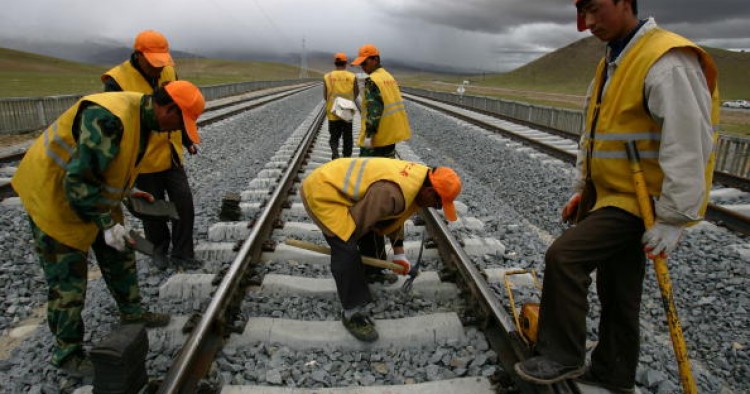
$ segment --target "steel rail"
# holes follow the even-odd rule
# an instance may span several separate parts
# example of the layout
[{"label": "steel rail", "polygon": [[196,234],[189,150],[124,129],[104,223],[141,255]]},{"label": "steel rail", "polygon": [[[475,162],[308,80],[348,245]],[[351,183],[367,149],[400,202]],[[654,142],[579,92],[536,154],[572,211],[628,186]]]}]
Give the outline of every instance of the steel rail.
[{"label": "steel rail", "polygon": [[508,314],[500,303],[498,297],[489,286],[485,278],[472,262],[470,257],[451,233],[441,216],[436,213],[434,209],[420,209],[420,215],[424,220],[428,230],[435,239],[441,258],[447,263],[452,263],[462,277],[464,283],[483,312],[485,323],[483,329],[504,367],[514,379],[515,383],[523,393],[579,393],[578,387],[571,381],[566,381],[553,385],[536,385],[522,380],[513,372],[515,363],[523,360],[531,355],[530,350],[515,327],[513,317]]},{"label": "steel rail", "polygon": [[248,236],[221,282],[200,321],[193,330],[169,370],[158,391],[162,394],[173,393],[193,393],[199,382],[208,372],[216,354],[223,344],[226,333],[226,313],[234,298],[243,294],[236,294],[246,272],[251,265],[259,260],[262,250],[262,244],[270,235],[275,220],[279,214],[317,133],[323,122],[325,112],[322,108],[317,115],[310,129],[300,143],[288,167],[280,179],[279,185],[271,195],[268,203],[257,218]]}]

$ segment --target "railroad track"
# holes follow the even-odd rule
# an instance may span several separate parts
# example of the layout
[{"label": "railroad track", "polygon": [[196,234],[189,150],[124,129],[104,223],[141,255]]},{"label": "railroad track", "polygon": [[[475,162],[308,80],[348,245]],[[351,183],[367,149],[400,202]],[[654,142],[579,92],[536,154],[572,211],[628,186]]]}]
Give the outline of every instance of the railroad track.
[{"label": "railroad track", "polygon": [[[404,96],[427,107],[443,112],[467,122],[492,131],[530,146],[539,151],[568,163],[575,165],[578,148],[578,136],[546,128],[541,129],[537,126],[529,125],[527,123],[503,119],[493,114],[465,108],[435,100],[408,94]],[[725,204],[709,202],[705,218],[710,221],[746,235],[750,235],[750,185],[750,180],[725,173],[716,171],[714,175],[714,189],[712,193],[712,200],[715,193],[721,194],[744,195],[739,198],[744,201],[740,204]],[[725,186],[735,189],[729,191]]]},{"label": "railroad track", "polygon": [[[402,383],[381,381],[364,373],[360,379],[319,369],[314,382],[325,387],[341,385],[371,386],[386,385],[390,392],[406,392],[421,384],[421,389],[436,393],[473,392],[494,392],[500,385],[526,393],[551,392],[552,387],[531,385],[514,379],[507,373],[518,360],[526,357],[528,349],[516,330],[512,319],[488,285],[486,276],[473,265],[471,255],[502,254],[504,249],[498,240],[478,238],[455,239],[442,217],[433,210],[421,210],[421,226],[407,221],[407,236],[413,240],[426,230],[435,248],[426,249],[427,270],[416,279],[412,294],[401,291],[403,280],[392,286],[374,286],[376,302],[374,315],[381,337],[374,345],[359,342],[346,332],[339,320],[340,310],[333,281],[328,272],[329,257],[283,244],[284,239],[293,238],[326,245],[321,233],[308,218],[296,193],[296,183],[308,172],[330,159],[326,132],[319,132],[323,114],[319,111],[306,130],[298,130],[242,193],[242,221],[216,223],[208,232],[210,242],[198,246],[197,253],[211,265],[231,261],[201,319],[194,326],[159,388],[160,393],[192,392],[202,384],[221,386],[222,393],[271,393],[283,390],[261,382],[280,383],[295,379],[283,364],[259,377],[237,378],[233,367],[244,354],[250,356],[252,364],[259,362],[254,352],[259,348],[287,352],[293,355],[288,364],[304,362],[308,369],[325,367],[319,352],[339,352],[353,360],[386,351],[395,354],[423,351],[440,360],[447,358],[444,377],[432,383],[440,368],[438,360],[427,368],[410,359],[393,366],[386,360],[367,363],[383,375],[405,369]],[[172,277],[162,288],[162,295],[173,294],[183,297],[218,281],[215,277],[194,278]],[[300,312],[293,300],[285,310],[259,312],[261,303],[278,304],[300,298],[320,299],[324,306],[315,311]],[[488,357],[471,345],[467,331],[491,350],[495,357]],[[560,393],[580,392],[574,383],[566,382],[553,387]],[[411,259],[416,260],[420,242],[405,243]],[[389,299],[407,305],[407,310],[389,310]],[[471,227],[476,222],[464,215],[456,226]],[[212,375],[223,377],[208,383],[200,378],[210,376],[212,364],[216,370]],[[449,363],[464,367],[461,373],[454,373]],[[244,380],[256,381],[251,385],[236,384]],[[171,337],[178,335],[167,330],[161,334]],[[501,273],[494,272],[489,277],[498,278]],[[177,319],[177,330],[185,319]],[[294,274],[289,274],[289,266],[294,266]],[[218,363],[210,362],[217,355]],[[441,281],[441,277],[455,281]]]}]

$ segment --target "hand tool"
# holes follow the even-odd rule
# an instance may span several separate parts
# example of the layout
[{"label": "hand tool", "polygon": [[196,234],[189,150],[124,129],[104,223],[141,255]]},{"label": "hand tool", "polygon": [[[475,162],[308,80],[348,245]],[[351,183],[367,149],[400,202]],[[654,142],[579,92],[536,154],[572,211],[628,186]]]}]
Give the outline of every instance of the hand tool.
[{"label": "hand tool", "polygon": [[[665,309],[674,351],[678,363],[680,378],[684,393],[693,394],[698,392],[691,370],[691,366],[681,326],[674,302],[671,281],[669,275],[666,257],[656,256],[653,260],[657,280],[660,288],[663,305]],[[647,230],[654,225],[654,216],[651,199],[648,192],[635,141],[628,141],[625,145],[633,180],[635,190],[642,217]]]}]

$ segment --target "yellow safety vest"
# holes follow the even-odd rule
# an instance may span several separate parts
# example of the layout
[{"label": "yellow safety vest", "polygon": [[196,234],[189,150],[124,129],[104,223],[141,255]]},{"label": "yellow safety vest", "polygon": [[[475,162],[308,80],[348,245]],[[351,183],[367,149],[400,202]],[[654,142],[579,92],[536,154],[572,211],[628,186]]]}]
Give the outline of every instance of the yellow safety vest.
[{"label": "yellow safety vest", "polygon": [[[373,72],[369,77],[377,86],[381,93],[384,103],[384,107],[378,130],[372,140],[372,147],[380,147],[395,144],[409,139],[411,135],[410,127],[403,100],[396,80],[382,67]],[[359,137],[359,146],[363,145],[366,133],[365,134],[367,113],[366,105],[363,105],[362,112],[362,119]]]},{"label": "yellow safety vest", "polygon": [[67,200],[63,182],[66,171],[65,168],[77,148],[77,142],[74,138],[72,128],[82,102],[91,102],[102,106],[119,118],[123,125],[123,133],[118,153],[103,173],[101,197],[98,203],[100,207],[111,211],[116,221],[122,221],[121,201],[125,194],[132,186],[138,173],[136,165],[141,133],[140,114],[142,94],[133,92],[111,92],[85,96],[65,112],[39,136],[29,149],[20,163],[12,181],[12,185],[33,221],[42,231],[63,244],[82,251],[87,251],[94,241],[99,231],[96,223],[85,221],[77,215]]},{"label": "yellow safety vest", "polygon": [[337,159],[321,166],[305,178],[302,185],[307,206],[313,216],[329,230],[342,240],[348,240],[357,227],[349,209],[357,203],[366,193],[371,184],[380,181],[391,181],[399,186],[404,197],[406,209],[400,214],[382,220],[393,220],[389,227],[379,232],[386,234],[394,231],[399,227],[419,208],[414,201],[423,184],[429,168],[423,165],[411,162],[384,158],[358,158],[356,159]]},{"label": "yellow safety vest", "polygon": [[355,74],[349,71],[343,70],[335,70],[324,75],[324,80],[328,95],[326,105],[326,111],[328,120],[339,120],[341,119],[330,111],[337,96],[354,101],[354,85],[356,78]]},{"label": "yellow safety vest", "polygon": [[[183,155],[182,134],[180,130],[167,132],[153,133],[149,139],[149,143],[144,157],[141,173],[153,173],[165,171],[172,168],[172,156],[169,144],[171,143],[179,159],[181,164],[183,160]],[[139,71],[128,60],[117,66],[111,69],[102,75],[102,82],[108,76],[114,79],[123,90],[148,94],[153,94],[154,90]],[[175,69],[171,66],[165,66],[162,71],[158,83],[161,87],[164,83],[177,80]]]},{"label": "yellow safety vest", "polygon": [[[609,206],[617,207],[640,217],[640,210],[636,198],[631,174],[624,146],[625,141],[635,141],[639,151],[649,195],[659,197],[664,175],[658,162],[661,136],[661,128],[648,113],[643,98],[645,79],[653,64],[672,48],[691,48],[698,54],[712,97],[712,121],[715,131],[719,118],[719,106],[717,82],[717,69],[714,62],[707,53],[685,38],[657,27],[641,37],[626,54],[614,75],[610,76],[609,85],[600,105],[591,158],[591,178],[596,189],[597,200],[593,210]],[[704,176],[706,187],[703,206],[699,213],[703,216],[711,187],[715,157],[712,151]],[[591,129],[596,107],[593,102],[588,109],[585,136],[582,147],[588,151],[591,142]],[[592,92],[598,92],[603,80],[603,70],[606,64],[603,58],[598,67]],[[714,144],[718,135],[714,132]]]}]

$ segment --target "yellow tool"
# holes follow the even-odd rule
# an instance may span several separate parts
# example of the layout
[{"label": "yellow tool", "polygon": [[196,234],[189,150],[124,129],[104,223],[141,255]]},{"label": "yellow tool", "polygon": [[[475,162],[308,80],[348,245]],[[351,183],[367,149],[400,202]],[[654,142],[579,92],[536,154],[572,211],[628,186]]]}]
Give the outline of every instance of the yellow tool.
[{"label": "yellow tool", "polygon": [[511,270],[504,273],[504,282],[510,302],[511,311],[518,331],[525,342],[530,345],[537,342],[537,336],[539,309],[539,303],[528,302],[523,304],[521,310],[521,314],[517,313],[512,289],[513,285],[509,277],[515,275],[528,274],[531,276],[534,288],[542,290],[536,278],[536,274],[534,270]]},{"label": "yellow tool", "polygon": [[[363,256],[362,257],[362,263],[368,265],[391,270],[395,272],[400,272],[404,269],[402,266],[389,261]],[[331,251],[330,248],[299,240],[287,239],[285,243],[292,246],[307,250],[330,255]]]},{"label": "yellow tool", "polygon": [[[669,275],[667,261],[665,257],[656,256],[653,260],[656,276],[661,292],[662,299],[666,314],[674,350],[678,364],[683,392],[691,394],[697,393],[697,388],[691,370],[691,366],[681,326],[674,303],[671,282]],[[625,144],[636,193],[641,213],[646,229],[651,228],[654,224],[654,216],[651,199],[648,192],[636,144],[633,140]]]}]

